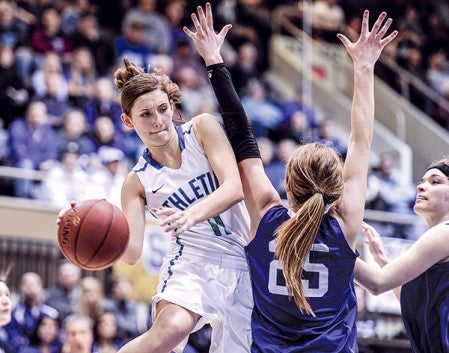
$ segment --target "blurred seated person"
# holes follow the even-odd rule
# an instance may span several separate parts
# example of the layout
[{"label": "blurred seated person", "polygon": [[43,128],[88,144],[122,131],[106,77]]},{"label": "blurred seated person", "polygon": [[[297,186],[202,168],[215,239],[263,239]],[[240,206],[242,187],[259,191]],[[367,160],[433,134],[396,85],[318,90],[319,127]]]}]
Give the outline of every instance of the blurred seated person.
[{"label": "blurred seated person", "polygon": [[405,185],[401,177],[398,173],[392,154],[388,152],[384,152],[379,157],[379,162],[377,166],[373,168],[368,177],[368,182],[366,202],[366,207],[369,209],[409,214],[413,214],[412,206],[414,202],[416,194],[415,188],[411,185]]},{"label": "blurred seated person", "polygon": [[98,151],[100,147],[105,146],[114,147],[123,151],[125,148],[124,138],[122,132],[116,129],[111,117],[107,116],[99,116],[95,121],[94,125],[94,129],[89,134],[93,142],[95,147],[95,151]]},{"label": "blurred seated person", "polygon": [[[33,101],[29,105],[24,118],[20,117],[15,119],[10,125],[8,129],[9,139],[9,153],[7,158],[10,165],[15,167],[36,170],[48,170],[55,164],[58,158],[58,145],[57,134],[49,124],[49,119],[46,107],[44,103],[37,101]],[[14,194],[19,197],[30,198],[34,198],[34,183],[32,179],[17,179],[14,183]]]},{"label": "blurred seated person", "polygon": [[127,342],[143,333],[146,330],[139,327],[138,318],[138,309],[136,303],[131,296],[133,287],[130,279],[122,276],[113,276],[110,280],[108,293],[105,302],[105,310],[113,313],[117,319],[118,330],[117,337],[123,341]]},{"label": "blurred seated person", "polygon": [[13,310],[11,322],[4,327],[8,334],[9,342],[16,352],[20,350],[21,347],[29,345],[31,337],[41,317],[45,315],[57,319],[58,315],[57,310],[43,303],[42,298],[44,289],[41,277],[36,272],[27,272],[21,275],[19,286],[20,298]]},{"label": "blurred seated person", "polygon": [[262,73],[258,66],[258,51],[255,45],[249,41],[245,41],[238,47],[237,52],[237,60],[229,68],[233,83],[235,88],[239,95],[243,95],[243,89],[248,86],[248,82],[252,79],[261,77]]},{"label": "blurred seated person", "polygon": [[67,316],[74,313],[75,303],[77,302],[80,291],[79,285],[81,278],[81,269],[75,265],[64,259],[59,262],[57,271],[56,284],[45,289],[44,294],[44,303],[55,308],[58,312],[61,321],[64,321]]},{"label": "blurred seated person", "polygon": [[[85,158],[90,156],[95,150],[95,146],[87,131],[86,118],[82,110],[77,109],[69,109],[63,117],[64,121],[62,128],[58,132],[58,154],[67,149],[72,149],[77,151],[81,158]],[[88,158],[84,164],[84,165],[88,163]]]},{"label": "blurred seated person", "polygon": [[86,102],[83,108],[86,114],[88,129],[92,130],[95,124],[95,120],[100,116],[108,116],[112,118],[115,127],[119,132],[122,128],[122,124],[121,115],[122,111],[121,106],[116,97],[116,91],[112,81],[109,78],[103,77],[97,79],[94,85],[93,97]]},{"label": "blurred seated person", "polygon": [[22,345],[17,353],[60,353],[62,343],[60,335],[60,319],[44,314],[38,320],[35,328],[33,332],[30,337],[29,345]]},{"label": "blurred seated person", "polygon": [[339,154],[343,159],[345,158],[347,149],[347,145],[335,134],[335,122],[331,119],[324,119],[319,125],[318,133],[314,139],[315,141],[325,143],[333,147]]},{"label": "blurred seated person", "polygon": [[197,52],[193,50],[192,45],[189,39],[181,39],[176,43],[175,50],[171,56],[173,63],[173,68],[172,77],[175,82],[179,83],[180,78],[180,74],[183,68],[189,67],[195,71],[198,80],[201,86],[210,86],[206,71]]},{"label": "blurred seated person", "polygon": [[63,330],[62,334],[63,340],[62,348],[60,353],[100,353],[99,349],[95,351],[93,345],[94,341],[93,328],[94,323],[92,319],[85,315],[79,314],[72,314],[65,319],[63,323]]},{"label": "blurred seated person", "polygon": [[40,20],[40,24],[35,28],[31,34],[30,45],[36,57],[37,61],[39,61],[39,57],[51,52],[61,57],[64,63],[69,63],[71,58],[71,54],[73,50],[73,46],[70,38],[61,31],[62,25],[60,12],[54,7],[46,7],[43,11]]},{"label": "blurred seated person", "polygon": [[182,110],[185,115],[184,117],[187,121],[199,114],[202,105],[208,103],[212,107],[212,111],[216,110],[216,100],[210,85],[206,85],[198,76],[194,69],[188,65],[180,69],[178,73],[178,85],[181,91],[183,99],[182,98],[181,106]]},{"label": "blurred seated person", "polygon": [[114,49],[112,40],[99,25],[97,17],[91,13],[83,13],[80,18],[77,30],[72,36],[72,40],[74,48],[83,47],[89,48],[94,57],[95,67],[99,76],[109,75],[114,64]]},{"label": "blurred seated person", "polygon": [[69,145],[67,149],[62,152],[60,158],[60,162],[52,167],[49,171],[46,172],[44,177],[36,194],[39,199],[47,201],[53,206],[59,208],[67,207],[72,200],[82,200],[91,198],[92,190],[91,180],[89,174],[80,167],[79,162],[79,154],[76,149],[72,150],[69,148],[74,145]]},{"label": "blurred seated person", "polygon": [[314,38],[337,44],[337,39],[336,35],[344,30],[345,20],[345,14],[342,8],[339,4],[339,0],[315,0],[308,9],[308,3],[301,1],[301,7],[303,11],[311,11],[312,34]]},{"label": "blurred seated person", "polygon": [[64,71],[65,76],[68,84],[68,92],[70,103],[77,107],[83,108],[84,104],[94,96],[94,88],[97,75],[93,55],[89,48],[83,47],[78,47],[73,52],[71,62]]},{"label": "blurred seated person", "polygon": [[3,120],[6,129],[16,116],[23,116],[30,99],[30,94],[23,80],[16,62],[15,50],[10,46],[0,42],[0,105],[1,109],[0,116]]},{"label": "blurred seated person", "polygon": [[97,319],[94,324],[94,336],[93,351],[98,350],[99,352],[116,353],[123,346],[125,342],[120,339],[117,334],[118,330],[118,321],[114,313],[110,312],[103,312]]},{"label": "blurred seated person", "polygon": [[298,85],[295,90],[294,96],[292,99],[285,102],[280,105],[283,111],[285,120],[289,121],[295,112],[299,111],[302,112],[307,120],[307,124],[313,133],[319,126],[320,116],[319,118],[319,113],[316,109],[311,103],[308,98],[303,92],[302,86]]},{"label": "blurred seated person", "polygon": [[53,52],[49,52],[44,55],[41,64],[32,74],[31,77],[31,85],[34,92],[35,98],[39,98],[45,96],[47,92],[47,77],[50,76],[56,80],[57,94],[58,99],[64,100],[68,100],[68,83],[63,73],[63,64],[61,59],[59,55]]},{"label": "blurred seated person", "polygon": [[116,148],[107,146],[101,146],[96,153],[101,164],[96,168],[91,166],[90,173],[92,188],[91,198],[103,198],[110,202],[121,209],[121,191],[123,183],[128,173],[129,169],[128,161],[124,153],[120,150]]},{"label": "blurred seated person", "polygon": [[275,129],[280,124],[284,122],[282,111],[276,104],[267,97],[267,90],[264,84],[259,79],[251,79],[245,89],[245,92],[241,99],[242,103],[250,121],[256,138],[269,135],[269,131]]},{"label": "blurred seated person", "polygon": [[123,62],[123,58],[126,57],[131,61],[136,63],[139,67],[146,68],[150,59],[154,52],[145,42],[144,37],[144,27],[142,22],[136,20],[124,29],[122,35],[116,37],[114,41],[115,61],[117,63]]},{"label": "blurred seated person", "polygon": [[61,128],[64,122],[64,115],[71,107],[67,96],[59,96],[58,86],[59,74],[55,73],[47,73],[45,77],[46,88],[45,95],[38,99],[46,105],[49,116],[49,121],[50,125],[56,129]]},{"label": "blurred seated person", "polygon": [[303,110],[295,110],[285,123],[280,125],[270,132],[269,136],[274,142],[278,142],[284,139],[289,139],[294,140],[298,144],[304,144],[312,141],[314,136],[313,131],[309,124],[309,120]]}]

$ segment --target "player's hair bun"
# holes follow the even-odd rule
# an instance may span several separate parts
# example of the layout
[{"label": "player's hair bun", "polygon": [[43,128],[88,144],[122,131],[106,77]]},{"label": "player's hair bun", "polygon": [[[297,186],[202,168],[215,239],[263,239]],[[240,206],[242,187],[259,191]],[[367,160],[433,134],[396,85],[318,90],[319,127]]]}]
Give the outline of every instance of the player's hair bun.
[{"label": "player's hair bun", "polygon": [[125,85],[127,81],[134,77],[143,73],[144,73],[144,70],[136,65],[136,64],[130,61],[129,61],[127,57],[126,56],[123,60],[125,66],[118,69],[116,71],[114,75],[114,82],[116,86],[119,90],[122,90],[123,86]]}]

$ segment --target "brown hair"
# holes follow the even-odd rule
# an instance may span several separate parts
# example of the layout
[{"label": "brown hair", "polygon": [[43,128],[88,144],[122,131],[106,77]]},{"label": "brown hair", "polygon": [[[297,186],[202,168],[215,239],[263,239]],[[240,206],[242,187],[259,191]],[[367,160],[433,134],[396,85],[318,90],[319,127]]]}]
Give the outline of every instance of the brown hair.
[{"label": "brown hair", "polygon": [[299,308],[306,311],[310,314],[315,315],[307,301],[301,279],[303,267],[314,241],[324,214],[326,205],[330,205],[340,197],[343,191],[343,164],[338,154],[332,147],[319,143],[313,143],[297,147],[288,160],[286,171],[286,187],[291,208],[296,212],[295,216],[280,226],[276,232],[277,239],[276,244],[276,255],[282,265],[287,287]]},{"label": "brown hair", "polygon": [[[170,102],[175,105],[181,103],[181,92],[177,84],[172,81],[167,75],[157,72],[147,73],[125,57],[123,61],[125,66],[117,69],[114,75],[114,82],[116,86],[121,92],[121,104],[123,112],[129,116],[135,100],[142,95],[159,89],[160,90],[166,93]],[[173,117],[173,121],[177,123],[183,123],[185,122],[180,113],[178,112],[177,117]]]}]

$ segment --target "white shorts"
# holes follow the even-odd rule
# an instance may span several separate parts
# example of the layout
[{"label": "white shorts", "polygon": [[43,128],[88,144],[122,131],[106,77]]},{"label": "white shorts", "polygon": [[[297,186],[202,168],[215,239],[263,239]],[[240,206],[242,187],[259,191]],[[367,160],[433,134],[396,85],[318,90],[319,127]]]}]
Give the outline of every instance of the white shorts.
[{"label": "white shorts", "polygon": [[[196,331],[209,322],[212,328],[210,353],[222,353],[226,352],[239,353],[248,353],[252,342],[251,327],[251,317],[253,302],[250,278],[248,268],[242,269],[237,269],[232,266],[212,264],[208,261],[190,255],[174,261],[167,256],[164,260],[160,272],[160,282],[157,289],[157,293],[153,298],[153,307],[152,314],[154,319],[156,312],[156,305],[158,301],[163,300],[179,305],[201,316],[192,332]],[[182,352],[187,342],[188,336],[174,351],[178,353]]]}]

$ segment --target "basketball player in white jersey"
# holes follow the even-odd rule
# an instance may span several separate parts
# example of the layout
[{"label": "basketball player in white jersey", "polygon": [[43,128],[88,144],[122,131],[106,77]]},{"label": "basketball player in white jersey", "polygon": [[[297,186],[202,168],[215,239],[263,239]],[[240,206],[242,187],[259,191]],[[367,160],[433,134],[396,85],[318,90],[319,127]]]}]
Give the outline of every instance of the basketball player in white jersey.
[{"label": "basketball player in white jersey", "polygon": [[125,345],[119,352],[126,353],[181,352],[190,333],[209,323],[212,328],[210,353],[224,352],[243,353],[249,352],[251,341],[250,321],[252,306],[252,293],[244,247],[248,242],[249,218],[242,201],[243,193],[235,158],[226,136],[218,121],[207,114],[200,114],[184,124],[176,110],[176,104],[181,101],[180,89],[165,74],[147,73],[125,58],[123,67],[115,72],[115,84],[121,92],[122,120],[127,127],[134,129],[147,147],[137,163],[125,180],[122,191],[122,207],[130,226],[130,243],[122,259],[131,264],[136,262],[141,256],[146,215],[151,211],[162,220],[161,224],[172,239],[171,251],[164,260],[160,274],[160,282],[153,300],[153,325],[148,331]]}]

